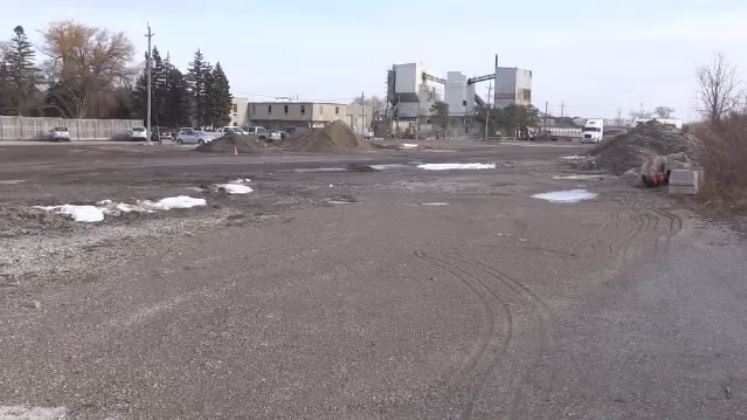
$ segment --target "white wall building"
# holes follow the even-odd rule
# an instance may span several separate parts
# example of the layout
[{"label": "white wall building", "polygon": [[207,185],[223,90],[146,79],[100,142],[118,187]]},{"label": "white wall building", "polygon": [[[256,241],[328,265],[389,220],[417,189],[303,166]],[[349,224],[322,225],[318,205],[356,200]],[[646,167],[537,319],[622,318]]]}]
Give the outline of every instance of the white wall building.
[{"label": "white wall building", "polygon": [[248,98],[240,97],[233,97],[232,102],[232,107],[230,115],[231,120],[229,125],[238,126],[243,126],[247,125],[248,121]]},{"label": "white wall building", "polygon": [[505,108],[511,105],[520,105],[527,106],[532,104],[532,89],[533,75],[532,71],[523,69],[499,67],[496,71],[495,84],[494,106],[497,108]]}]

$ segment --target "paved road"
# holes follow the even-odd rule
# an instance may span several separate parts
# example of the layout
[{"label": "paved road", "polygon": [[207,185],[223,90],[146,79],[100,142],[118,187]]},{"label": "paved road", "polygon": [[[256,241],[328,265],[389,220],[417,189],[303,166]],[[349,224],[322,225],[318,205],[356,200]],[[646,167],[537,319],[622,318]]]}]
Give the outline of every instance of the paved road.
[{"label": "paved road", "polygon": [[[170,218],[138,218],[126,224],[29,235],[51,242],[70,242],[60,263],[76,260],[74,275],[43,275],[29,282],[0,288],[5,295],[0,312],[0,406],[46,407],[74,418],[278,418],[742,418],[747,416],[747,326],[747,287],[743,279],[747,261],[744,244],[725,228],[706,224],[662,195],[630,188],[615,180],[577,181],[552,178],[568,170],[558,159],[567,149],[501,146],[461,152],[339,156],[284,155],[205,158],[168,152],[117,158],[99,150],[78,163],[47,156],[28,158],[52,163],[29,170],[4,168],[1,179],[28,179],[24,183],[4,186],[4,205],[112,191],[125,197],[137,185],[156,194],[194,181],[255,173],[256,195],[220,203],[246,213],[253,206],[300,196],[307,200],[290,207],[276,206],[261,219],[220,218],[218,209],[179,215],[179,223],[203,219],[200,229],[155,234]],[[373,173],[307,170],[343,166],[350,162],[401,163],[427,161],[499,161],[497,169],[482,171],[424,172],[404,165]],[[532,199],[531,194],[581,186],[600,194],[595,201],[563,205]],[[336,204],[310,205],[316,197],[327,197],[330,189],[353,198]],[[6,242],[27,247],[21,259],[40,251],[22,235]],[[104,258],[115,249],[118,259]],[[84,184],[90,193],[75,192]],[[141,185],[150,178],[159,185]]]}]

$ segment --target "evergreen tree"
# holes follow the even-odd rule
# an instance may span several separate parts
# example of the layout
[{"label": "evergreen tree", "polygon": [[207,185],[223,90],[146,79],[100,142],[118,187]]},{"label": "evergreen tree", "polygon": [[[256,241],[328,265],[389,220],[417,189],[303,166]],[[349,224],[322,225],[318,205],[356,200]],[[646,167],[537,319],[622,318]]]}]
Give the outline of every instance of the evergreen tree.
[{"label": "evergreen tree", "polygon": [[10,78],[7,65],[0,56],[0,115],[8,115],[12,113],[12,105],[10,101],[11,96],[10,87]]},{"label": "evergreen tree", "polygon": [[14,34],[3,57],[7,68],[7,76],[9,83],[10,102],[15,114],[18,115],[28,114],[39,95],[38,84],[42,81],[40,69],[35,65],[35,52],[32,45],[27,36],[23,27],[19,25],[14,28]]},{"label": "evergreen tree", "polygon": [[186,79],[192,91],[193,103],[193,110],[192,119],[197,125],[204,126],[209,124],[209,119],[207,97],[207,85],[211,79],[212,71],[212,67],[205,60],[199,48],[196,52],[187,74]]},{"label": "evergreen tree", "polygon": [[206,92],[207,100],[207,115],[209,123],[215,127],[220,127],[226,125],[230,122],[230,115],[232,107],[232,97],[230,91],[230,85],[220,63],[217,63],[215,68],[210,74],[206,84],[207,88]]},{"label": "evergreen tree", "polygon": [[169,64],[166,79],[166,95],[164,103],[164,108],[162,117],[164,122],[163,126],[176,128],[190,125],[192,112],[192,98],[189,89],[190,87],[184,75],[175,67]]}]

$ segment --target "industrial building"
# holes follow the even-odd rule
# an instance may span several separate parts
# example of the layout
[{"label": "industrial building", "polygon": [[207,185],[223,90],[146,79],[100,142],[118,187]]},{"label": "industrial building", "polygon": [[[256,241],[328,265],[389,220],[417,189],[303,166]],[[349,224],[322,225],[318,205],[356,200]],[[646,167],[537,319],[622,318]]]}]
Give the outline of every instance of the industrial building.
[{"label": "industrial building", "polygon": [[[418,63],[394,64],[388,74],[388,90],[387,99],[392,109],[390,116],[395,122],[395,127],[400,127],[403,120],[419,131],[431,124],[432,107],[438,100],[447,103],[452,127],[455,134],[469,132],[472,126],[472,119],[478,106],[485,106],[486,102],[497,108],[505,108],[511,105],[531,106],[533,75],[532,71],[517,68],[499,67],[496,55],[493,73],[471,78],[459,71],[448,71],[445,78],[437,76],[434,71]],[[476,92],[476,84],[491,82],[491,98],[482,99]],[[443,99],[439,92],[443,90]]]},{"label": "industrial building", "polygon": [[370,106],[352,105],[333,103],[301,102],[248,102],[247,125],[259,125],[271,130],[283,130],[289,127],[300,128],[321,128],[334,121],[344,121],[357,133],[365,133],[372,123],[373,111]]}]

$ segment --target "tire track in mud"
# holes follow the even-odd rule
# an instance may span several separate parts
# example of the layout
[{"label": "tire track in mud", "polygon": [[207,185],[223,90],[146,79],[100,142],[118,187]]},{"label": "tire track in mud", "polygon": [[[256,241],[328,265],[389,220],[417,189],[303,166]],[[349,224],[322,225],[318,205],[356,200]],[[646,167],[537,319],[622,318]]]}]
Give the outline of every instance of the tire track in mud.
[{"label": "tire track in mud", "polygon": [[[482,364],[493,368],[507,351],[513,335],[513,317],[509,304],[494,290],[487,285],[480,277],[467,269],[449,261],[429,255],[422,251],[415,251],[415,257],[427,264],[448,272],[469,289],[471,293],[480,300],[486,322],[480,329],[481,330],[476,347],[464,360],[464,364],[454,376],[448,380],[447,388],[444,403],[448,404],[447,411],[454,406],[461,407],[458,418],[466,419],[470,418],[475,401],[491,369],[477,370]],[[500,307],[503,313],[503,317],[496,312],[495,307]],[[502,321],[504,325],[501,332],[497,325]],[[474,380],[474,376],[479,376],[478,381]]]},{"label": "tire track in mud", "polygon": [[[537,322],[537,345],[532,347],[538,349],[529,369],[525,370],[520,379],[521,383],[534,386],[546,394],[550,394],[557,375],[554,370],[549,370],[550,377],[541,385],[538,380],[532,383],[531,375],[541,371],[541,363],[543,359],[550,351],[554,344],[553,311],[547,303],[529,288],[516,278],[496,267],[479,260],[470,260],[457,251],[456,254],[464,264],[471,264],[491,278],[499,282],[512,291],[517,298],[530,306]],[[513,418],[521,399],[519,395],[514,395],[511,401],[507,418]]]},{"label": "tire track in mud", "polygon": [[583,236],[573,243],[570,249],[570,253],[581,257],[579,250],[588,246],[591,251],[591,255],[584,255],[588,257],[593,257],[597,256],[604,243],[603,234],[609,230],[618,228],[620,218],[624,203],[620,200],[616,199],[617,205],[614,211],[610,213],[606,221],[591,233]]}]

